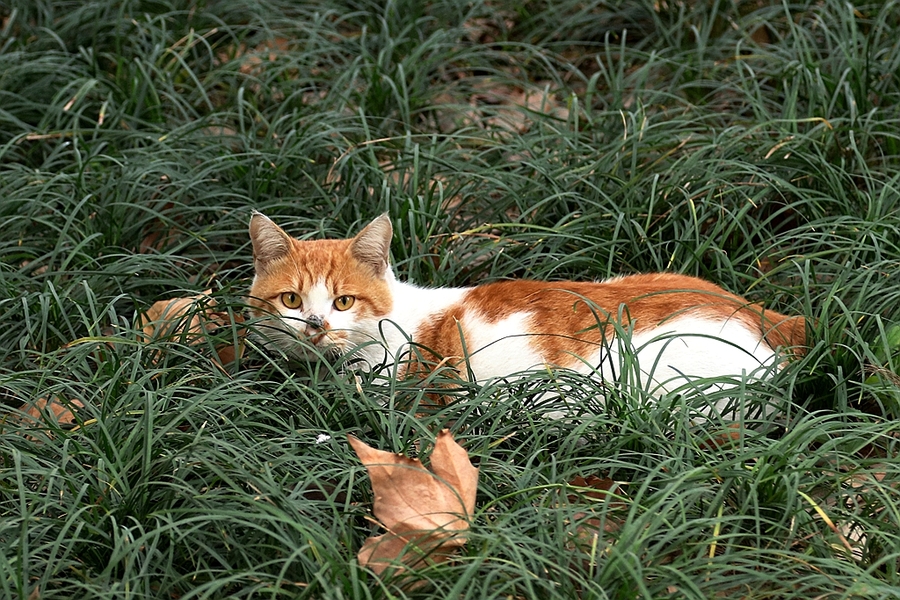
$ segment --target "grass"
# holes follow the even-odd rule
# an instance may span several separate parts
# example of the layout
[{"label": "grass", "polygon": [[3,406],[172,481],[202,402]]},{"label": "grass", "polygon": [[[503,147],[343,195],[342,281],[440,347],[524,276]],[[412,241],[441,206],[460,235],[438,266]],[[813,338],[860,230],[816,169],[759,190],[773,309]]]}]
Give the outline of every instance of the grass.
[{"label": "grass", "polygon": [[[0,432],[0,594],[6,598],[822,598],[895,598],[900,587],[900,505],[898,457],[900,284],[900,3],[810,2],[384,2],[14,0],[0,10],[0,402],[7,416]],[[249,341],[242,360],[220,367],[211,346],[235,341],[227,327],[200,344],[140,341],[135,316],[155,301],[212,288],[219,303],[238,313],[252,273],[247,225],[251,208],[263,211],[300,237],[347,235],[384,210],[395,220],[394,263],[400,275],[426,285],[464,285],[510,277],[592,279],[652,269],[697,274],[776,309],[809,317],[811,351],[771,381],[741,387],[748,428],[735,444],[708,444],[727,422],[690,420],[692,408],[717,398],[715,391],[650,401],[633,385],[605,387],[569,374],[461,387],[458,402],[418,419],[409,411],[428,391],[412,382],[357,380],[330,364],[292,364]],[[344,439],[348,432],[381,449],[422,453],[441,427],[451,427],[482,471],[469,544],[456,561],[419,570],[410,581],[378,580],[354,558],[371,525],[372,488]],[[24,402],[48,397],[81,403],[74,427],[23,424],[14,413]],[[562,386],[568,416],[554,421],[541,393]],[[590,475],[619,482],[609,495],[572,483]],[[766,419],[754,408],[769,403],[782,409]]]}]

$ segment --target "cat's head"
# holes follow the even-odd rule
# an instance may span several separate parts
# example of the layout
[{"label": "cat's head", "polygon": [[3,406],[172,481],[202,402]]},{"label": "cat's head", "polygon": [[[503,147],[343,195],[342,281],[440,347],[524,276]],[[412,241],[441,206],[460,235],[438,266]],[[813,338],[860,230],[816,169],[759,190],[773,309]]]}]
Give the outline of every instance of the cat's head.
[{"label": "cat's head", "polygon": [[341,354],[374,338],[380,320],[390,312],[393,303],[391,289],[394,277],[388,262],[392,228],[388,215],[378,216],[352,239],[296,240],[261,213],[253,212],[250,227],[255,273],[248,300],[256,316],[261,318],[259,330],[271,341],[288,353],[301,358],[316,358],[323,354]]}]

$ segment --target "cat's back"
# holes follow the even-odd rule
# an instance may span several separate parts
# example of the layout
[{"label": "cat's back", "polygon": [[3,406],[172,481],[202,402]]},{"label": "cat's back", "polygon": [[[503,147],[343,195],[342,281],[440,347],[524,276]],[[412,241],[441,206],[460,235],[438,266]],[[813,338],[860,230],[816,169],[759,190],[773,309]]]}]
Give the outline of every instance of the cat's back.
[{"label": "cat's back", "polygon": [[651,273],[623,276],[594,282],[561,281],[509,280],[485,284],[469,289],[462,302],[472,315],[493,322],[522,311],[530,313],[539,322],[550,318],[560,327],[583,327],[585,321],[596,321],[598,315],[604,315],[604,319],[621,316],[625,322],[632,322],[639,327],[649,327],[682,314],[704,314],[711,318],[718,318],[723,314],[732,315],[743,307],[753,306],[745,300],[708,281],[687,275],[667,273]]},{"label": "cat's back", "polygon": [[[642,343],[662,335],[691,336],[691,353],[705,355],[715,363],[722,352],[723,342],[707,343],[709,338],[722,337],[727,353],[734,344],[742,349],[730,361],[745,369],[742,353],[748,353],[752,365],[767,360],[778,346],[799,346],[804,343],[805,327],[802,317],[789,317],[754,304],[710,282],[685,274],[651,273],[624,276],[596,282],[515,280],[488,283],[464,290],[458,301],[431,319],[417,332],[416,339],[426,347],[439,350],[442,357],[467,355],[477,374],[501,374],[515,368],[530,368],[542,364],[577,367],[584,358],[596,359],[614,336],[617,324],[628,328],[634,335],[634,341]],[[693,363],[696,357],[687,352],[679,361]],[[727,373],[726,366],[719,364],[717,371]]]},{"label": "cat's back", "polygon": [[598,323],[613,320],[638,331],[686,320],[742,325],[760,337],[770,348],[805,346],[805,320],[798,316],[789,316],[764,308],[701,278],[675,273],[649,273],[622,276],[596,282],[513,280],[490,283],[472,288],[464,300],[473,316],[492,322],[523,311],[531,315],[530,321],[535,331],[577,332],[597,328]]}]

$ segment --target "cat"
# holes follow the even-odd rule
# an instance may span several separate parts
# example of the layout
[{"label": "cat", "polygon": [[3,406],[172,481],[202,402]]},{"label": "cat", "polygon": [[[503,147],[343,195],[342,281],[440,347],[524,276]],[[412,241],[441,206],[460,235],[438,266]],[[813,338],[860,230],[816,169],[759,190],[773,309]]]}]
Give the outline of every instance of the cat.
[{"label": "cat", "polygon": [[430,370],[435,364],[457,368],[460,376],[479,382],[530,371],[562,368],[614,378],[622,349],[616,338],[625,337],[655,395],[661,395],[698,378],[739,376],[758,372],[767,377],[783,365],[787,353],[802,354],[807,330],[803,316],[787,316],[761,307],[704,280],[680,274],[662,273],[628,275],[597,282],[510,280],[463,288],[426,288],[397,280],[388,260],[393,229],[387,214],[377,217],[353,238],[303,241],[292,238],[267,217],[255,211],[249,222],[255,272],[247,304],[271,333],[268,338],[292,356],[309,359],[352,353],[360,369],[387,368],[399,360],[401,376]]}]

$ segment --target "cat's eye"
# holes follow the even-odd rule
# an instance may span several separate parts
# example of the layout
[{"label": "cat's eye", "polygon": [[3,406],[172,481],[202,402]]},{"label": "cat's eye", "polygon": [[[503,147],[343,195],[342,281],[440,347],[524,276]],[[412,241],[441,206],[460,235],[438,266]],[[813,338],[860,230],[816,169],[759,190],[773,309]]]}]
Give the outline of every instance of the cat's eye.
[{"label": "cat's eye", "polygon": [[285,307],[291,309],[295,309],[300,308],[302,304],[302,300],[299,294],[292,292],[286,292],[281,295],[281,300]]},{"label": "cat's eye", "polygon": [[337,298],[334,302],[334,308],[339,311],[345,311],[352,307],[355,301],[355,296],[344,295]]}]

